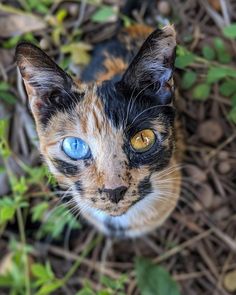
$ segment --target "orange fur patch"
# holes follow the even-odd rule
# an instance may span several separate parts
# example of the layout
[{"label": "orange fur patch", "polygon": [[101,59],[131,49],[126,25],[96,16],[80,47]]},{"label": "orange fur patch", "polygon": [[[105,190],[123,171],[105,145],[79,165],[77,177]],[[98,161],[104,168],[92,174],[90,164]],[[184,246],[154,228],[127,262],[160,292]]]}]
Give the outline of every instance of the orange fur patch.
[{"label": "orange fur patch", "polygon": [[125,71],[128,66],[124,61],[122,58],[114,57],[112,57],[107,54],[106,53],[106,58],[103,65],[105,68],[106,69],[105,72],[101,73],[97,76],[97,81],[100,82],[111,79],[112,78],[117,75],[121,74]]},{"label": "orange fur patch", "polygon": [[124,32],[127,32],[131,39],[142,38],[143,40],[147,38],[153,31],[154,29],[152,27],[141,24],[136,24],[131,26],[130,26],[124,29]]}]

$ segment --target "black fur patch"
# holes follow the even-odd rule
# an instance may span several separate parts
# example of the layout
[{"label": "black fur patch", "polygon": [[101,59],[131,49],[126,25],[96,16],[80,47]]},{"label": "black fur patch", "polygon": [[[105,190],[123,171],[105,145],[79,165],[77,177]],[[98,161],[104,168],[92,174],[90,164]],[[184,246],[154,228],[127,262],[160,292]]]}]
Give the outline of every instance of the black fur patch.
[{"label": "black fur patch", "polygon": [[97,92],[98,97],[101,99],[104,105],[105,114],[111,122],[114,127],[118,128],[123,125],[125,116],[125,112],[127,108],[128,104],[128,101],[118,92],[117,91],[114,84],[110,81],[105,81],[98,87]]},{"label": "black fur patch", "polygon": [[153,147],[149,151],[142,153],[138,153],[133,150],[130,145],[130,140],[133,135],[139,131],[145,129],[151,129],[155,131],[155,126],[153,121],[159,119],[161,124],[165,125],[166,131],[165,138],[168,134],[168,130],[172,129],[173,127],[175,115],[175,111],[173,107],[159,104],[160,100],[159,96],[155,97],[147,96],[141,94],[133,98],[133,103],[130,101],[129,90],[119,84],[115,86],[113,82],[105,81],[98,89],[98,95],[101,99],[104,105],[105,114],[115,128],[123,127],[124,131],[124,144],[123,149],[129,160],[128,165],[131,169],[133,167],[137,168],[142,165],[146,165],[150,166],[150,169],[156,171],[161,169],[168,165],[173,149],[173,144],[171,144],[166,148],[162,146],[162,142],[157,140]]},{"label": "black fur patch", "polygon": [[79,171],[79,168],[75,165],[72,164],[59,159],[53,159],[53,161],[52,161],[57,170],[61,173],[67,176],[74,176],[78,175]]},{"label": "black fur patch", "polygon": [[59,91],[54,91],[50,94],[45,95],[44,97],[40,98],[42,102],[40,108],[39,113],[40,117],[40,121],[44,128],[46,128],[51,118],[59,112],[68,113],[75,108],[78,103],[83,99],[84,95],[84,93],[79,94],[77,93],[69,93],[58,90]]},{"label": "black fur patch", "polygon": [[80,182],[79,180],[75,182],[75,184],[77,192],[82,193],[84,192],[82,191],[84,191],[82,187],[81,180]]},{"label": "black fur patch", "polygon": [[152,190],[152,185],[150,181],[150,177],[146,177],[141,181],[139,182],[138,187],[138,193],[140,197],[140,199],[142,199],[147,195],[151,193],[152,193],[153,189]]},{"label": "black fur patch", "polygon": [[[107,41],[105,41],[95,46],[95,47],[92,53],[92,59],[89,65],[85,68],[83,72],[82,71],[81,80],[84,82],[90,82],[95,81],[98,74],[103,72],[106,71],[106,70],[103,64],[106,58],[105,54],[107,54],[107,53],[113,57],[118,58],[126,59],[130,60],[131,56],[123,44],[116,39],[118,38],[112,38],[111,40]],[[112,81],[118,81],[118,78],[122,78],[120,77],[113,77]]]}]

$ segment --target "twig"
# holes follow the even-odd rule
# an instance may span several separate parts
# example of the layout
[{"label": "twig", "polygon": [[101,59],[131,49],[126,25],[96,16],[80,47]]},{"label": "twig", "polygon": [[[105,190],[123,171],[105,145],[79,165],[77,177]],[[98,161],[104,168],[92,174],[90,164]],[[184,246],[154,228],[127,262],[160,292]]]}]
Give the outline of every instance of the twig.
[{"label": "twig", "polygon": [[209,160],[213,157],[217,155],[223,148],[233,141],[236,137],[236,132],[235,132],[229,137],[221,144],[214,150],[208,153],[208,155],[206,155],[206,159]]},{"label": "twig", "polygon": [[190,246],[195,243],[196,243],[202,239],[203,239],[211,234],[213,230],[211,229],[205,231],[204,232],[199,234],[200,235],[195,236],[191,239],[171,249],[153,260],[154,263],[159,263],[176,254],[183,250],[185,248]]},{"label": "twig", "polygon": [[[81,259],[81,256],[78,255],[73,252],[70,252],[60,248],[60,247],[50,245],[48,248],[48,252],[49,252],[57,256],[59,256],[65,258],[65,259],[74,261],[75,260]],[[90,261],[89,259],[85,258],[82,259],[81,263],[92,268],[96,271],[101,271],[101,266],[100,262],[98,262]],[[117,272],[111,269],[110,269],[106,266],[103,270],[102,268],[103,273],[108,276],[114,279],[118,279],[120,277],[120,273]]]},{"label": "twig", "polygon": [[225,25],[228,25],[226,26],[230,25],[230,18],[228,10],[227,1],[225,0],[220,0],[220,3],[222,12],[224,19]]}]

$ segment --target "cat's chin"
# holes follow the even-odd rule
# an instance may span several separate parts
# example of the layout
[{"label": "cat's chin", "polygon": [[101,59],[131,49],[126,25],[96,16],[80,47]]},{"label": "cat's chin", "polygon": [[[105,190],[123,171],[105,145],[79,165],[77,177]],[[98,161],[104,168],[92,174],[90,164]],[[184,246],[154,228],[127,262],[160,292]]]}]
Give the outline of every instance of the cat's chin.
[{"label": "cat's chin", "polygon": [[129,207],[123,207],[116,205],[114,205],[109,208],[104,209],[102,208],[93,207],[94,210],[98,210],[109,216],[114,217],[121,216],[125,214],[126,214],[129,209]]}]

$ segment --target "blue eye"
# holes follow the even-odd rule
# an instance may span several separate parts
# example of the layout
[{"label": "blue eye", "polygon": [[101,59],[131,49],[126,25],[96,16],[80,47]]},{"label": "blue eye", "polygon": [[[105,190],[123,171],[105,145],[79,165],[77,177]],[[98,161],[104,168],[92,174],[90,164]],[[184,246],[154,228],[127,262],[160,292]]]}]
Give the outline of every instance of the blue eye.
[{"label": "blue eye", "polygon": [[81,139],[80,138],[72,137],[68,137],[64,139],[62,143],[62,149],[67,156],[74,160],[86,159],[90,157],[91,154],[90,149],[87,143]]}]

